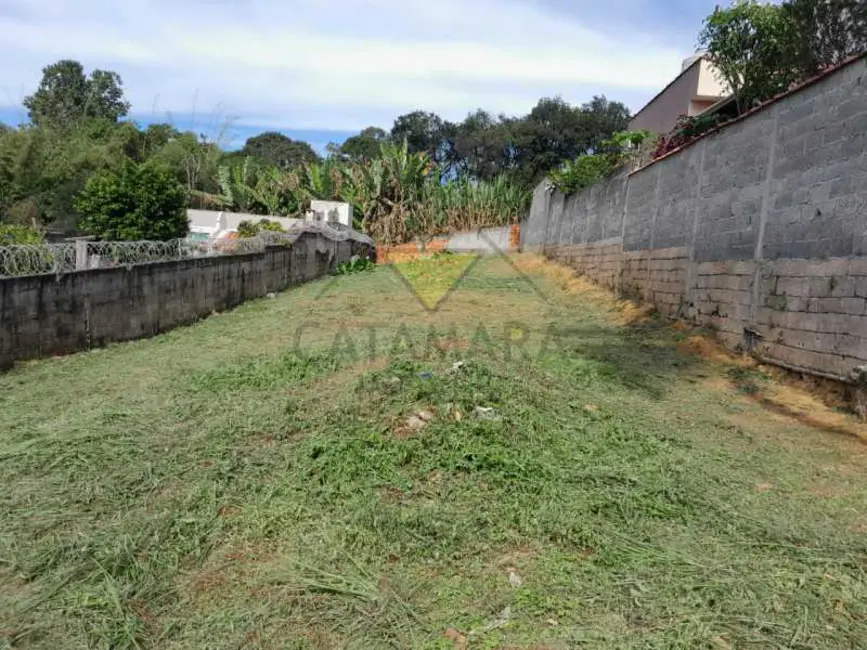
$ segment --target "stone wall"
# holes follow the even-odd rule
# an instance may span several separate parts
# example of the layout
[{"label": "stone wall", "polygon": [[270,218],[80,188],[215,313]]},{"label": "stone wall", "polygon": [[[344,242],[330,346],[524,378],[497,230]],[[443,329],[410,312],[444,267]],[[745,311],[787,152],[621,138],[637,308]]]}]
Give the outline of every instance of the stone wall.
[{"label": "stone wall", "polygon": [[291,246],[271,246],[262,253],[209,257],[76,272],[60,276],[42,275],[0,279],[0,367],[9,367],[17,360],[70,353],[115,342],[146,337],[195,321],[214,312],[231,308],[249,299],[258,298],[319,277],[354,254],[367,254],[369,246],[352,240],[334,241],[316,233],[302,233]]},{"label": "stone wall", "polygon": [[544,252],[605,286],[656,304],[664,315],[687,318],[716,329],[729,347],[746,349],[781,365],[851,381],[867,363],[867,61],[861,57],[729,124],[685,148],[627,176],[620,174],[568,198],[542,184],[535,191],[530,216],[522,226],[522,248]]}]

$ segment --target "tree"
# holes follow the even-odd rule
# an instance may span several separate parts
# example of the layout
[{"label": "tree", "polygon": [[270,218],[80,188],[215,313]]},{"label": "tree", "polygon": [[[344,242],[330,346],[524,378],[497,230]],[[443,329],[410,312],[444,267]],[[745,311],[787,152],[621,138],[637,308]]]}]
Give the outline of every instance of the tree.
[{"label": "tree", "polygon": [[405,140],[410,154],[422,152],[426,153],[436,160],[442,139],[444,124],[443,120],[436,114],[422,111],[416,111],[397,117],[390,133],[392,141],[399,144]]},{"label": "tree", "polygon": [[451,155],[448,159],[453,169],[476,180],[489,180],[508,170],[511,165],[513,152],[510,127],[512,122],[502,117],[496,118],[489,113],[480,109],[468,115],[463,122],[448,129],[451,136]]},{"label": "tree", "polygon": [[516,121],[512,127],[512,143],[515,158],[514,165],[518,180],[525,185],[535,185],[550,171],[566,161],[598,151],[613,134],[627,127],[630,113],[626,106],[618,102],[613,102],[602,96],[597,96],[576,109],[560,98],[542,98],[526,118]]},{"label": "tree", "polygon": [[321,159],[307,142],[295,141],[279,132],[266,132],[248,139],[241,151],[241,155],[245,157],[250,156],[284,170],[291,170],[306,164],[317,162]]},{"label": "tree", "polygon": [[801,76],[806,77],[814,75],[824,67],[837,64],[849,57],[867,50],[867,2],[863,0],[791,0],[782,5],[783,16],[791,23],[794,33],[795,60]]},{"label": "tree", "polygon": [[109,120],[115,122],[128,113],[130,106],[124,99],[121,78],[117,73],[99,70],[94,70],[89,78],[85,75],[82,64],[72,60],[63,60],[43,68],[43,76],[37,91],[32,95],[26,97],[23,103],[28,109],[30,119],[34,124],[61,127],[67,127],[85,118],[96,118]]},{"label": "tree", "polygon": [[371,126],[364,129],[357,135],[349,138],[341,145],[336,148],[336,154],[341,158],[353,162],[366,162],[378,158],[381,154],[381,147],[383,143],[388,141],[388,135],[383,129]]},{"label": "tree", "polygon": [[705,20],[704,27],[699,36],[699,45],[707,51],[707,55],[733,93],[739,113],[750,110],[754,105],[788,89],[792,83],[800,79],[794,57],[795,42],[798,38],[791,21],[787,19],[783,10],[777,5],[760,3],[753,0],[737,0],[728,8],[718,8]]},{"label": "tree", "polygon": [[168,169],[152,164],[137,165],[129,162],[118,169],[106,170],[90,177],[76,202],[76,207],[81,216],[79,225],[82,230],[103,240],[167,240],[186,236],[189,226],[185,208],[186,196],[183,188]]}]

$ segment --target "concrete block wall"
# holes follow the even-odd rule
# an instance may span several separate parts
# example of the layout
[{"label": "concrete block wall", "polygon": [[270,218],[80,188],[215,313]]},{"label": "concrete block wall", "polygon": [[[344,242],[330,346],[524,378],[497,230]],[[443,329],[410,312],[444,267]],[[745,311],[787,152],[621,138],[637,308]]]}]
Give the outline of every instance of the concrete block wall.
[{"label": "concrete block wall", "polygon": [[536,188],[530,213],[521,230],[523,249],[537,250],[576,269],[602,285],[655,304],[664,315],[684,317],[716,329],[727,346],[749,350],[775,363],[848,381],[867,363],[867,60],[861,56],[682,149],[627,176],[619,175],[569,197],[550,189],[546,181]]},{"label": "concrete block wall", "polygon": [[8,367],[18,360],[70,353],[115,342],[146,337],[192,322],[210,314],[318,277],[355,254],[367,255],[369,246],[355,241],[334,241],[316,233],[302,233],[291,247],[282,246],[268,247],[265,252],[152,263],[126,267],[80,271],[60,276],[42,275],[0,279],[0,368]]}]

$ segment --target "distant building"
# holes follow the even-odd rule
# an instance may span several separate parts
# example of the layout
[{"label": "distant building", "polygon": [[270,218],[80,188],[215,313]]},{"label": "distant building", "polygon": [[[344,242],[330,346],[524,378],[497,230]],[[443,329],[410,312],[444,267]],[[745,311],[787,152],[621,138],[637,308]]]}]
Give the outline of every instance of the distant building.
[{"label": "distant building", "polygon": [[248,221],[255,223],[263,219],[279,223],[286,231],[302,221],[298,219],[266,215],[261,215],[193,209],[188,209],[187,212],[190,228],[188,239],[199,241],[207,241],[218,240],[227,236],[231,233],[236,233],[241,222]]},{"label": "distant building", "polygon": [[729,96],[729,92],[726,85],[719,81],[716,68],[700,54],[687,58],[683,63],[681,73],[636,114],[629,123],[629,130],[646,130],[661,134],[669,133],[674,127],[679,117],[683,115],[692,116],[699,115]]},{"label": "distant building", "polygon": [[349,204],[340,202],[316,200],[311,200],[310,210],[305,214],[305,219],[309,221],[315,221],[329,223],[337,223],[350,228],[353,226],[353,206]]}]

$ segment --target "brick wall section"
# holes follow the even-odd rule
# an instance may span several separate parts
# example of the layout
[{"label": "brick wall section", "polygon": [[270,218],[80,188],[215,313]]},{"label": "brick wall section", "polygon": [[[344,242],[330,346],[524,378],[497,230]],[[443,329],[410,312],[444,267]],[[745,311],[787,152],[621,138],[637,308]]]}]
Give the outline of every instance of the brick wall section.
[{"label": "brick wall section", "polygon": [[115,342],[146,337],[195,321],[214,312],[231,308],[247,300],[260,297],[326,274],[334,265],[347,260],[354,254],[367,254],[367,246],[353,241],[334,242],[314,233],[303,233],[291,247],[272,247],[261,253],[161,262],[118,268],[81,271],[60,276],[44,275],[0,279],[0,367],[9,367],[17,360],[70,353]]},{"label": "brick wall section", "polygon": [[632,174],[615,176],[568,198],[542,184],[535,191],[529,217],[521,229],[524,250],[540,250],[608,288],[655,303],[663,314],[688,318],[716,329],[726,345],[754,350],[770,361],[847,380],[858,367],[867,365],[867,58],[863,57],[709,135],[690,146]]}]

